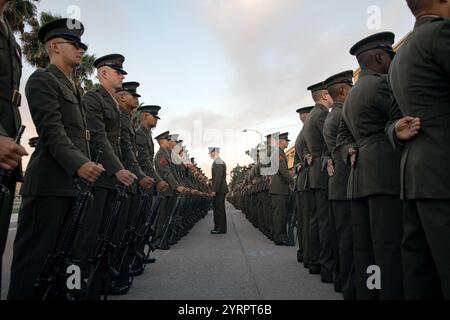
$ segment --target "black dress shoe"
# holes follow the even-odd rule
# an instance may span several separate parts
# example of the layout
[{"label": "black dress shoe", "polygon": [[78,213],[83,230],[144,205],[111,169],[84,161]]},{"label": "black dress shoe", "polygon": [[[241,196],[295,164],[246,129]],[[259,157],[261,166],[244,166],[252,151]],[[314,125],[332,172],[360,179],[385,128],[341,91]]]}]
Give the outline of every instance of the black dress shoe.
[{"label": "black dress shoe", "polygon": [[309,269],[310,266],[308,262],[304,262],[304,267],[305,269]]},{"label": "black dress shoe", "polygon": [[216,235],[222,234],[226,234],[226,232],[216,230],[212,230],[211,233],[211,234]]},{"label": "black dress shoe", "polygon": [[316,265],[311,265],[310,263],[309,268],[309,273],[312,275],[316,275],[320,274],[320,266]]},{"label": "black dress shoe", "polygon": [[156,248],[159,250],[166,251],[170,250],[170,246],[168,245],[162,246],[164,245],[158,245]]},{"label": "black dress shoe", "polygon": [[280,241],[282,242],[275,242],[275,245],[278,246],[291,246],[288,242],[284,241]]},{"label": "black dress shoe", "polygon": [[114,285],[110,290],[109,294],[112,296],[116,296],[125,295],[129,292],[131,287],[128,285],[119,286]]},{"label": "black dress shoe", "polygon": [[297,253],[297,259],[298,263],[303,263],[303,252],[299,251]]},{"label": "black dress shoe", "polygon": [[138,266],[140,267],[136,267],[132,270],[129,272],[134,276],[132,277],[137,277],[141,276],[144,272],[145,270],[144,266]]},{"label": "black dress shoe", "polygon": [[154,258],[148,258],[144,259],[143,263],[146,264],[152,264],[156,262],[156,259]]}]

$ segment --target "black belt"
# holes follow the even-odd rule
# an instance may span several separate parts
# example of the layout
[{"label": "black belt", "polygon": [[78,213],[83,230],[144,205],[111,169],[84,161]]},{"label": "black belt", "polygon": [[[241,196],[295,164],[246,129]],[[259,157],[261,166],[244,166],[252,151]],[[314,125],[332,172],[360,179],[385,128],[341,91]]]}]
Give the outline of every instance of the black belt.
[{"label": "black belt", "polygon": [[89,130],[80,131],[76,131],[68,130],[66,128],[66,133],[69,138],[76,138],[85,140],[89,142],[91,141],[91,135]]}]

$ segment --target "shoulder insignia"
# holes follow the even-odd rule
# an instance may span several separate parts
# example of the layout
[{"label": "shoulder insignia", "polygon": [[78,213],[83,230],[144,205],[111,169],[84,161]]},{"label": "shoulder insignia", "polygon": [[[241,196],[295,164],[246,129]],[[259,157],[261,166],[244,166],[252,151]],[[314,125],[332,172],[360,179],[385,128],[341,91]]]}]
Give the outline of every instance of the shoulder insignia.
[{"label": "shoulder insignia", "polygon": [[159,162],[160,162],[161,165],[168,165],[169,163],[169,162],[166,158],[162,157]]}]

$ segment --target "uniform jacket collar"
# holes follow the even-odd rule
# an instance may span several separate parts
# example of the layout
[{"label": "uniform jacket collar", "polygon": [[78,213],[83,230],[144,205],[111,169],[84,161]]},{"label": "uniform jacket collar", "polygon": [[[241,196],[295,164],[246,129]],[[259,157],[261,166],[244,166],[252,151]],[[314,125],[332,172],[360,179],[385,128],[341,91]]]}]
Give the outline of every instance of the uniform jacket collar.
[{"label": "uniform jacket collar", "polygon": [[426,16],[421,17],[416,21],[414,29],[421,27],[421,26],[433,21],[435,21],[437,19],[442,19],[441,17],[437,16],[430,15],[426,15]]},{"label": "uniform jacket collar", "polygon": [[76,85],[70,81],[68,77],[55,65],[54,64],[50,64],[47,68],[50,72],[54,74],[57,78],[62,79],[63,82],[67,87],[69,89],[77,96],[78,96],[78,92],[76,88]]},{"label": "uniform jacket collar", "polygon": [[327,108],[323,105],[319,103],[317,105],[316,103],[316,108],[321,109],[328,112],[328,108]]},{"label": "uniform jacket collar", "polygon": [[359,78],[363,78],[367,76],[374,75],[380,75],[380,74],[371,70],[366,69],[362,69],[364,70],[361,70],[361,72],[359,76]]},{"label": "uniform jacket collar", "polygon": [[99,93],[111,103],[111,104],[116,106],[116,110],[119,112],[120,112],[120,108],[118,103],[112,95],[101,85],[100,85],[99,89]]},{"label": "uniform jacket collar", "polygon": [[333,109],[336,108],[342,108],[344,104],[341,102],[335,102],[333,108]]}]

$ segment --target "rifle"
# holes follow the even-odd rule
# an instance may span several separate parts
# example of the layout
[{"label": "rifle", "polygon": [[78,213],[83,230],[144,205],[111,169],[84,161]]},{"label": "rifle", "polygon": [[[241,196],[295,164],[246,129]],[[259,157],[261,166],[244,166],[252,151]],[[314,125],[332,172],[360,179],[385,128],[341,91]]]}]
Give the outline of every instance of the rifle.
[{"label": "rifle", "polygon": [[[150,255],[155,249],[151,242],[154,231],[152,227],[156,219],[159,207],[163,197],[156,192],[156,187],[153,190],[153,195],[157,195],[155,200],[153,201],[152,206],[146,219],[144,224],[142,224],[136,232],[136,245],[135,250],[136,251],[132,252],[133,256],[131,266],[135,266],[138,260],[144,261],[148,260]],[[147,253],[145,253],[145,247],[148,247]]]},{"label": "rifle", "polygon": [[187,202],[188,200],[187,196],[182,196],[180,202],[178,211],[177,209],[172,220],[172,224],[170,236],[168,238],[167,243],[170,245],[174,245],[181,237],[181,235],[184,229],[183,224],[183,213],[187,214],[186,213]]},{"label": "rifle", "polygon": [[[10,210],[10,206],[11,196],[9,189],[2,183],[4,183],[4,179],[6,179],[11,175],[13,171],[8,171],[1,169],[0,170],[0,215]],[[15,144],[20,144],[21,139],[26,128],[26,127],[22,125],[19,129],[15,139]]]},{"label": "rifle", "polygon": [[86,294],[86,298],[89,300],[97,299],[102,296],[102,289],[103,291],[103,299],[107,300],[109,289],[110,279],[115,279],[119,276],[119,272],[112,264],[117,246],[113,242],[113,238],[123,206],[126,202],[128,198],[127,191],[127,186],[116,186],[118,194],[116,202],[111,215],[108,219],[105,233],[101,235],[98,241],[93,256],[89,259],[93,267],[89,276]]},{"label": "rifle", "polygon": [[167,250],[169,247],[168,242],[171,231],[172,233],[173,222],[181,203],[183,196],[178,194],[176,200],[175,204],[172,209],[168,219],[167,224],[164,225],[164,233],[159,243],[158,248],[163,250]]},{"label": "rifle", "polygon": [[[75,265],[75,261],[71,259],[70,255],[74,246],[78,239],[86,213],[86,209],[93,196],[92,190],[94,184],[77,178],[75,182],[78,189],[77,195],[69,216],[57,245],[55,253],[48,256],[41,272],[35,283],[36,296],[41,300],[53,300],[58,299],[75,300],[75,297],[68,290],[66,283],[68,276],[67,270],[70,266]],[[95,163],[99,165],[102,155],[102,151],[99,151],[96,158]]]},{"label": "rifle", "polygon": [[128,228],[126,229],[119,247],[119,261],[118,265],[116,269],[120,272],[125,268],[129,267],[129,263],[130,254],[136,253],[139,240],[137,230],[139,226],[140,226],[145,214],[145,210],[148,202],[150,198],[150,194],[149,190],[145,189],[139,189],[140,196],[141,195],[136,215]]}]

